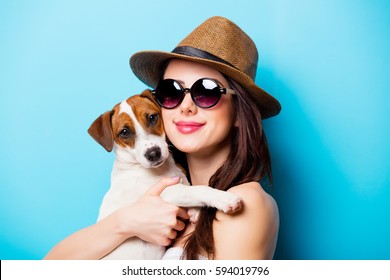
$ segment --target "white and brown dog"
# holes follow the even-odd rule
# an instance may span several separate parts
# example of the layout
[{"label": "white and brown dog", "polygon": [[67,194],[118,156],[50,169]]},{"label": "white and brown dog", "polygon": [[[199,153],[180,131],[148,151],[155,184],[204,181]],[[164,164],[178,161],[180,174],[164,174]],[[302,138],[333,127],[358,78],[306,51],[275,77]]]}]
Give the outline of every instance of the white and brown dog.
[{"label": "white and brown dog", "polygon": [[[91,136],[109,152],[115,151],[115,160],[111,176],[111,186],[104,198],[100,210],[98,221],[121,207],[133,203],[162,177],[180,176],[185,184],[189,184],[181,169],[175,163],[169,151],[161,118],[161,110],[148,89],[141,94],[133,96],[115,106],[112,110],[101,115],[92,124],[88,131]],[[234,212],[241,208],[242,199],[231,193],[218,190],[205,186],[186,186],[182,184],[178,184],[165,188],[161,195],[162,199],[171,204],[183,207],[214,207],[225,212]],[[147,243],[137,238],[130,238],[105,257],[107,259],[161,259],[165,251],[164,247]]]}]

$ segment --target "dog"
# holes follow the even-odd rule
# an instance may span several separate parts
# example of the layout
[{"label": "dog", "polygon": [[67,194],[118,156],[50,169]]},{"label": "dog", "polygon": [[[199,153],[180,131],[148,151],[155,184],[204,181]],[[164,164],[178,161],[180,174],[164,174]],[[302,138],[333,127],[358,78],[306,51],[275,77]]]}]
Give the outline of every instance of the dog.
[{"label": "dog", "polygon": [[[88,129],[88,133],[110,153],[114,149],[115,159],[111,176],[111,185],[104,197],[99,212],[98,221],[102,219],[119,208],[134,203],[146,192],[149,187],[157,182],[162,177],[180,176],[183,181],[179,184],[165,188],[160,197],[168,203],[182,207],[214,207],[226,213],[231,213],[241,209],[242,199],[234,194],[214,189],[208,186],[190,186],[187,180],[182,168],[176,165],[168,147],[161,117],[161,109],[151,94],[150,90],[145,90],[141,94],[135,95],[118,104],[110,111],[106,112],[97,118]],[[138,238],[134,237],[127,240],[103,258],[108,259],[161,259],[165,251],[165,247],[148,243]],[[196,211],[193,210],[191,220],[196,219]]]}]

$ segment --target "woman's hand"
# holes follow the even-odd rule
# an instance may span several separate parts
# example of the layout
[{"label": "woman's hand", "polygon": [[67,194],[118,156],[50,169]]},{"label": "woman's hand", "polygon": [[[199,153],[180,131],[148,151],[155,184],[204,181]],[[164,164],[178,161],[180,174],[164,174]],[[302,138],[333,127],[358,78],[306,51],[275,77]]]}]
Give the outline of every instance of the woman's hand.
[{"label": "woman's hand", "polygon": [[166,178],[161,180],[150,188],[136,203],[119,209],[98,222],[90,226],[80,230],[67,237],[52,248],[44,259],[99,259],[106,255],[113,250],[128,238],[136,236],[148,242],[165,246],[169,245],[176,236],[177,232],[185,229],[185,223],[180,219],[189,219],[187,213],[184,209],[165,203],[159,196],[162,191],[168,186],[178,183],[179,178]]},{"label": "woman's hand", "polygon": [[167,187],[179,183],[179,177],[175,177],[173,178],[166,178],[162,179],[154,185],[150,187],[148,191],[134,204],[122,208],[117,211],[119,217],[120,229],[127,237],[136,236],[148,242],[159,245],[168,246],[176,237],[178,231],[182,231],[185,227],[183,220],[189,219],[189,217],[186,210],[176,206],[171,205],[163,201],[160,197],[161,192]]}]

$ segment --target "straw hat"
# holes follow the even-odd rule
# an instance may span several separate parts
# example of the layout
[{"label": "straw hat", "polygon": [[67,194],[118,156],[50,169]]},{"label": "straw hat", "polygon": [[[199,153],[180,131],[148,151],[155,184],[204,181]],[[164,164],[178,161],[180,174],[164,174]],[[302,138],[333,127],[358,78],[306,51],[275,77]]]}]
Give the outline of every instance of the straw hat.
[{"label": "straw hat", "polygon": [[281,109],[281,105],[277,100],[254,83],[257,68],[258,56],[257,48],[249,36],[239,27],[228,19],[217,16],[208,19],[192,31],[187,37],[182,40],[172,52],[150,51],[144,51],[136,53],[130,58],[130,66],[135,75],[143,82],[150,87],[155,88],[162,77],[165,64],[169,59],[178,58],[196,62],[210,66],[236,81],[247,91],[255,101],[260,110],[263,119],[277,115]]}]

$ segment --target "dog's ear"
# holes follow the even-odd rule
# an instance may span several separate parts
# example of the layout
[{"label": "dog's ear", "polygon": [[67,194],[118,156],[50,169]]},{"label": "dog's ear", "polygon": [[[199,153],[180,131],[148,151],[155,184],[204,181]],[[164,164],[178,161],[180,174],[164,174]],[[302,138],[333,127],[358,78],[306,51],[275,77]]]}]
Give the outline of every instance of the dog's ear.
[{"label": "dog's ear", "polygon": [[109,111],[99,116],[92,124],[88,130],[88,132],[93,139],[94,139],[101,145],[109,152],[111,152],[113,148],[114,141],[113,136],[111,122],[112,111]]},{"label": "dog's ear", "polygon": [[154,104],[160,108],[160,106],[157,102],[152,94],[151,90],[147,89],[143,91],[140,95],[141,97],[146,98],[147,98],[154,103]]}]

